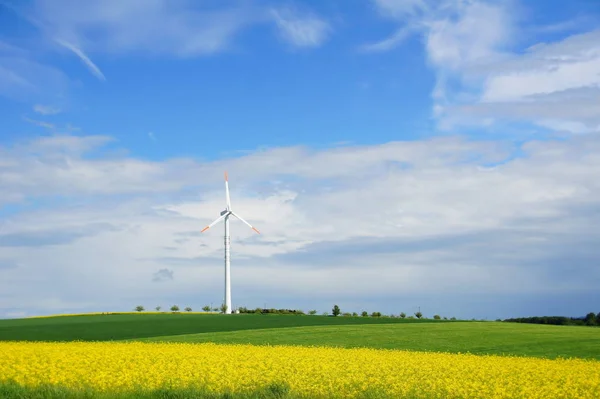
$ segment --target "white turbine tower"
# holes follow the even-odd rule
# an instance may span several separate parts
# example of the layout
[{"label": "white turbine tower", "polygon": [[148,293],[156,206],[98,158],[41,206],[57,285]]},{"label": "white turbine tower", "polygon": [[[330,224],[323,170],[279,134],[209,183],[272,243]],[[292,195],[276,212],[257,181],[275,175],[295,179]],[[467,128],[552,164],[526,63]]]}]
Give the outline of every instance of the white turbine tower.
[{"label": "white turbine tower", "polygon": [[201,232],[204,232],[219,222],[224,220],[225,233],[224,234],[224,243],[225,275],[225,297],[226,313],[232,313],[231,294],[230,265],[230,244],[229,221],[229,217],[232,215],[247,225],[258,234],[260,234],[260,232],[232,210],[229,193],[227,172],[225,172],[225,182],[226,204],[226,209],[220,213],[220,217],[204,228]]}]

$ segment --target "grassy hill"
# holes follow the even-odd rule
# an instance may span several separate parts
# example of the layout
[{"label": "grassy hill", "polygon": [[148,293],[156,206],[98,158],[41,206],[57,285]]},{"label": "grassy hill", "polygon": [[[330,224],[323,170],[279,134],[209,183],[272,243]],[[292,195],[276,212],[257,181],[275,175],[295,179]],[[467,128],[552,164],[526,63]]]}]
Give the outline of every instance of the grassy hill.
[{"label": "grassy hill", "polygon": [[187,334],[291,327],[329,325],[381,324],[440,323],[440,321],[390,318],[335,317],[284,315],[261,315],[247,314],[231,315],[209,314],[142,314],[89,315],[0,320],[0,340],[57,341],[100,341],[132,339]]},{"label": "grassy hill", "polygon": [[596,359],[600,360],[600,328],[556,326],[492,322],[449,322],[428,320],[381,318],[305,316],[281,315],[167,314],[134,314],[90,315],[4,320],[0,320],[0,340],[59,341],[92,341],[125,340],[183,342],[245,343],[260,345],[297,345],[382,348],[425,351],[468,352],[480,354],[507,354],[553,358],[560,357],[574,357]]},{"label": "grassy hill", "polygon": [[264,345],[291,345],[357,347],[368,347],[384,349],[398,349],[424,351],[461,352],[468,352],[476,354],[507,354],[548,358],[565,357],[576,357],[600,360],[600,329],[560,326],[530,325],[493,322],[471,322],[467,323],[446,323],[424,324],[420,323],[364,325],[320,326],[268,329],[182,335],[147,338],[141,341],[198,342],[205,342]]}]

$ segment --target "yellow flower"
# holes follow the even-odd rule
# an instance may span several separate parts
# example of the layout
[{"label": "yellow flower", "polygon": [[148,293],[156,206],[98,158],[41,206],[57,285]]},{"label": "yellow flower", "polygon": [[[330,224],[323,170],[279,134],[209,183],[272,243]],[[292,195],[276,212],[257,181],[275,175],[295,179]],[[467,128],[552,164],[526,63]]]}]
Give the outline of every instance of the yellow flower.
[{"label": "yellow flower", "polygon": [[36,343],[31,342],[0,342],[0,383],[12,380],[24,386],[51,384],[74,388],[90,387],[100,391],[128,391],[166,387],[199,387],[214,392],[249,392],[276,383],[286,382],[293,392],[309,396],[356,397],[366,390],[374,390],[393,397],[409,395],[419,398],[511,398],[515,397],[538,398],[596,398],[600,389],[600,362],[576,359],[549,360],[536,358],[491,356],[479,356],[467,354],[429,353],[389,350],[312,347],[231,345],[174,343],[111,342]]}]

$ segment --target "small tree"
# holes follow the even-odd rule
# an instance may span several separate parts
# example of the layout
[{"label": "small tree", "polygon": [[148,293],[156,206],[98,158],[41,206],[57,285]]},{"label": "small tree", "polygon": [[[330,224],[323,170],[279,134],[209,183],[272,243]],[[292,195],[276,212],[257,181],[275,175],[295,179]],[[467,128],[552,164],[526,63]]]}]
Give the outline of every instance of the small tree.
[{"label": "small tree", "polygon": [[192,310],[192,308],[188,306],[188,308],[187,306],[184,310],[187,312],[191,312]]},{"label": "small tree", "polygon": [[437,314],[432,317],[436,320],[440,320],[441,319],[440,315],[437,315]]},{"label": "small tree", "polygon": [[324,316],[328,316],[328,313],[327,312],[323,312],[322,315]]},{"label": "small tree", "polygon": [[144,311],[144,307],[140,305],[138,305],[137,307],[136,305],[135,311],[140,312]]},{"label": "small tree", "polygon": [[451,317],[450,320],[452,321],[456,321],[456,318],[455,317]]},{"label": "small tree", "polygon": [[315,315],[317,314],[317,310],[310,310],[309,313],[309,315]]},{"label": "small tree", "polygon": [[415,313],[415,316],[419,319],[421,319],[423,315],[421,315],[423,314],[419,311]]},{"label": "small tree", "polygon": [[227,312],[228,308],[226,304],[224,303],[220,306],[220,310],[224,315]]},{"label": "small tree", "polygon": [[175,312],[179,311],[179,307],[177,305],[174,305],[169,309],[173,312]]},{"label": "small tree", "polygon": [[155,306],[155,309],[158,313],[161,309],[161,306],[157,306],[156,308]]},{"label": "small tree", "polygon": [[333,310],[332,308],[332,312],[333,316],[338,316],[341,312],[341,311],[338,305],[334,305]]},{"label": "small tree", "polygon": [[371,317],[381,317],[381,313],[379,312],[372,312]]},{"label": "small tree", "polygon": [[584,320],[586,325],[591,326],[596,325],[596,315],[592,312],[591,312],[586,315]]},{"label": "small tree", "polygon": [[208,312],[211,311],[211,307],[207,305],[202,308],[202,309],[204,312]]},{"label": "small tree", "polygon": [[368,317],[368,312],[366,311],[362,311],[361,314],[362,317]]},{"label": "small tree", "polygon": [[216,312],[219,311],[219,307],[214,307],[212,310]]},{"label": "small tree", "polygon": [[400,313],[400,318],[406,318],[406,314],[403,312]]},{"label": "small tree", "polygon": [[358,315],[357,312],[352,312],[352,316],[355,317],[359,316]]}]

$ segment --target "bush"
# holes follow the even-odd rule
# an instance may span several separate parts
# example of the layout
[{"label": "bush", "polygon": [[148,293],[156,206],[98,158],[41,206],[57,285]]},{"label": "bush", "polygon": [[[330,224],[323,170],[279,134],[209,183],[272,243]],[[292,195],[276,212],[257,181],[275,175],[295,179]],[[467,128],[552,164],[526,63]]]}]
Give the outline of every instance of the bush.
[{"label": "bush", "polygon": [[406,314],[403,312],[400,313],[400,318],[406,318]]},{"label": "bush", "polygon": [[451,317],[450,321],[451,320],[452,321],[456,321],[456,318],[455,317]]},{"label": "bush", "polygon": [[161,306],[158,306],[154,309],[158,312],[161,310]]},{"label": "bush", "polygon": [[432,317],[436,320],[440,320],[442,318],[437,314]]},{"label": "bush", "polygon": [[201,309],[205,312],[209,312],[211,311],[211,307],[207,305],[208,306],[205,306]]},{"label": "bush", "polygon": [[192,310],[192,308],[188,306],[188,308],[187,306],[184,310],[187,312],[191,312]]},{"label": "bush", "polygon": [[309,313],[311,315],[315,315],[317,314],[317,310],[310,310]]},{"label": "bush", "polygon": [[371,317],[381,317],[381,313],[379,312],[372,312]]},{"label": "bush", "polygon": [[357,317],[358,316],[357,312],[353,312],[352,315],[353,317]]},{"label": "bush", "polygon": [[136,305],[135,311],[140,312],[144,311],[144,307],[140,305],[138,305],[137,307]]},{"label": "bush", "polygon": [[220,307],[220,309],[221,313],[225,314],[227,312],[228,308],[228,307],[224,302]]},{"label": "bush", "polygon": [[332,314],[334,317],[339,315],[341,313],[340,309],[338,305],[334,305],[333,309],[332,310]]},{"label": "bush", "polygon": [[175,312],[179,311],[179,307],[177,305],[174,305],[169,309],[173,312]]},{"label": "bush", "polygon": [[368,312],[366,311],[362,311],[361,316],[364,317],[368,317]]},{"label": "bush", "polygon": [[420,312],[416,312],[415,315],[418,319],[421,319],[423,316],[421,312],[419,311]]}]

